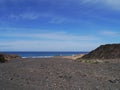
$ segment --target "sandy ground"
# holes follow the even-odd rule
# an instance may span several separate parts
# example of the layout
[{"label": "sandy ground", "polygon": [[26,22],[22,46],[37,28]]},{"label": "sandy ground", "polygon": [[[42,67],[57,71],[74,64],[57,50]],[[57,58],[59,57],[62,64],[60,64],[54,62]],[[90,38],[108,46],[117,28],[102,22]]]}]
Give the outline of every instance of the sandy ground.
[{"label": "sandy ground", "polygon": [[43,58],[39,59],[28,59],[12,60],[5,63],[0,63],[0,90],[120,90],[120,62],[112,62],[96,63],[96,64],[77,62],[71,59],[55,58]]},{"label": "sandy ground", "polygon": [[53,58],[62,58],[71,59],[75,60],[84,56],[86,54],[77,54],[79,55],[67,56],[56,56]]}]

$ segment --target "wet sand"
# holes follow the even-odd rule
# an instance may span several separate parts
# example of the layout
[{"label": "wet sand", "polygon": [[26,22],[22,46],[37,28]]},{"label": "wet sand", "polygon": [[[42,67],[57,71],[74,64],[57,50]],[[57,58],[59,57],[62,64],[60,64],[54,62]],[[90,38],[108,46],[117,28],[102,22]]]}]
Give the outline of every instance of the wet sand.
[{"label": "wet sand", "polygon": [[35,59],[26,59],[12,60],[5,63],[0,63],[0,90],[120,90],[120,62],[118,62],[119,60],[115,62],[93,63],[84,63],[75,61],[71,59],[57,58],[39,58]]}]

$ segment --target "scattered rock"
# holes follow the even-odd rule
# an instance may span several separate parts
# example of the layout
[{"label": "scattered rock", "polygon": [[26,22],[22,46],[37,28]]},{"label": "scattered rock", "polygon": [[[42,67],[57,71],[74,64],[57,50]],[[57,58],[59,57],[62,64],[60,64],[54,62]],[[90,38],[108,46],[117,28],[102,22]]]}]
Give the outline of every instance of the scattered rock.
[{"label": "scattered rock", "polygon": [[120,79],[115,79],[113,80],[107,80],[111,83],[120,83]]},{"label": "scattered rock", "polygon": [[71,79],[72,77],[73,76],[65,75],[60,75],[59,78]]},{"label": "scattered rock", "polygon": [[[109,64],[104,63],[98,64],[92,64],[80,63],[72,61],[71,60],[71,59],[51,58],[28,58],[24,59],[20,59],[20,61],[16,60],[11,61],[10,63],[7,63],[0,65],[0,90],[119,90],[120,88],[120,62],[108,63]],[[41,67],[44,67],[44,69],[41,69]],[[34,72],[29,72],[32,70]]]}]

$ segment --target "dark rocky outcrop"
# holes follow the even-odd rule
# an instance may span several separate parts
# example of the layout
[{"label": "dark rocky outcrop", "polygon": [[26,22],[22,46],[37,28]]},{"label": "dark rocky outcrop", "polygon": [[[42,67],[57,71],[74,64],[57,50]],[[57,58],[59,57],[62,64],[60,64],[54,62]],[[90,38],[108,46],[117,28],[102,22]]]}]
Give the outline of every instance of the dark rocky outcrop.
[{"label": "dark rocky outcrop", "polygon": [[5,63],[3,62],[7,61],[1,53],[0,55],[0,63]]},{"label": "dark rocky outcrop", "polygon": [[102,45],[89,53],[83,56],[82,59],[120,59],[120,44],[105,44],[107,45]]},{"label": "dark rocky outcrop", "polygon": [[20,56],[13,54],[12,55],[6,54],[2,54],[1,52],[0,57],[0,62],[3,63],[12,59],[17,59],[22,58]]}]

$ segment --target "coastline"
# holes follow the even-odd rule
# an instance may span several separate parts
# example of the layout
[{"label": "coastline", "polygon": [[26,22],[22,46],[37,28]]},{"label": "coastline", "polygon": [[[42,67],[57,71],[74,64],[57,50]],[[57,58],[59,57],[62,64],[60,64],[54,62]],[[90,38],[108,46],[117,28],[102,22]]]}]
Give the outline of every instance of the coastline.
[{"label": "coastline", "polygon": [[47,51],[45,52],[41,51],[37,52],[33,51],[35,52],[29,51],[31,52],[23,51],[24,52],[18,51],[17,52],[13,51],[9,52],[5,51],[7,52],[2,52],[0,53],[7,54],[11,54],[9,55],[14,54],[16,54],[22,57],[23,58],[47,58],[60,57],[69,57],[67,58],[71,57],[71,59],[74,55],[74,57],[81,54],[85,54],[89,52],[77,51]]}]

